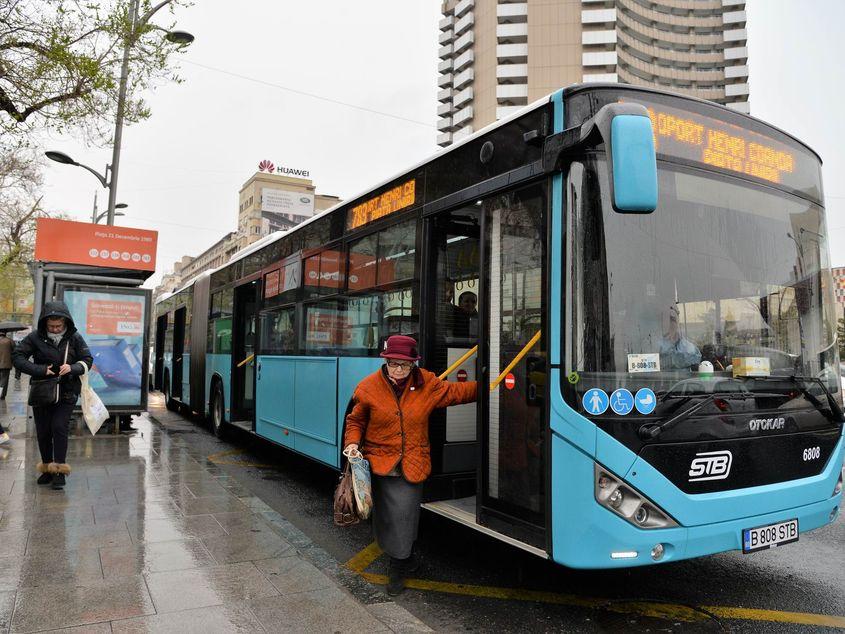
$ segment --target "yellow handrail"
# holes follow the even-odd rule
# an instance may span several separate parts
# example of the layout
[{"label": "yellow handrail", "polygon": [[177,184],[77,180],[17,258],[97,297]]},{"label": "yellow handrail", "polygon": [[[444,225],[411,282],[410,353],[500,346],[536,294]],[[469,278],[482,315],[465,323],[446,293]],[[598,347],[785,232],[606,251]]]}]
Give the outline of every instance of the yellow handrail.
[{"label": "yellow handrail", "polygon": [[252,360],[253,360],[255,355],[251,354],[237,365],[236,367],[239,368],[246,364]]},{"label": "yellow handrail", "polygon": [[490,386],[490,392],[497,388],[498,386],[505,377],[519,362],[527,353],[539,340],[541,335],[541,331],[538,331],[513,360],[502,372]]},{"label": "yellow handrail", "polygon": [[463,363],[471,356],[477,352],[478,344],[468,351],[462,356],[457,360],[442,373],[437,377],[441,380],[445,379],[449,375]]}]

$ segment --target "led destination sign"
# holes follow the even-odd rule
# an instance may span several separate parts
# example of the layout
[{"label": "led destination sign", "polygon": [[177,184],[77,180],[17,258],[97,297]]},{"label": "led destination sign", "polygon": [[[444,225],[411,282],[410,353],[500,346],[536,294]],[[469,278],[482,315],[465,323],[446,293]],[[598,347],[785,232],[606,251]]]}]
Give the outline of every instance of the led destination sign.
[{"label": "led destination sign", "polygon": [[761,134],[705,116],[664,106],[647,106],[654,133],[656,152],[674,157],[691,160],[715,167],[759,178],[775,183],[783,183],[785,175],[794,173],[796,166],[796,156],[793,148]]},{"label": "led destination sign", "polygon": [[352,230],[413,205],[415,201],[415,179],[411,179],[403,184],[393,188],[350,209],[347,216],[347,230]]}]

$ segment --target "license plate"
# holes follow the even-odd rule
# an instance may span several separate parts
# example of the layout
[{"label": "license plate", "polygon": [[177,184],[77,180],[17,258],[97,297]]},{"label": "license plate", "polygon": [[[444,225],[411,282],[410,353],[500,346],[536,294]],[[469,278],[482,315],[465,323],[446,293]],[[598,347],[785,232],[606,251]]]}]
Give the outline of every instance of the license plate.
[{"label": "license plate", "polygon": [[792,519],[783,522],[747,529],[743,529],[742,533],[743,549],[743,553],[750,553],[775,547],[797,541],[799,540],[798,519]]}]

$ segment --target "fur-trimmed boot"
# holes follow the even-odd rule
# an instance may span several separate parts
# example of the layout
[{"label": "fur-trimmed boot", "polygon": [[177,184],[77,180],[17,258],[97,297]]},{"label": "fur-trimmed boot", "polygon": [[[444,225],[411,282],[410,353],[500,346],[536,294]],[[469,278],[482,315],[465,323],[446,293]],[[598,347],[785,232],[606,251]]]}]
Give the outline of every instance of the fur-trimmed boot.
[{"label": "fur-trimmed boot", "polygon": [[36,467],[37,473],[42,474],[38,477],[37,482],[38,485],[43,485],[50,484],[53,480],[53,474],[49,468],[56,463],[50,463],[46,464],[42,462],[39,462]]},{"label": "fur-trimmed boot", "polygon": [[58,490],[64,488],[66,481],[66,476],[71,473],[70,465],[63,463],[52,463],[56,470],[52,482],[52,488]]}]

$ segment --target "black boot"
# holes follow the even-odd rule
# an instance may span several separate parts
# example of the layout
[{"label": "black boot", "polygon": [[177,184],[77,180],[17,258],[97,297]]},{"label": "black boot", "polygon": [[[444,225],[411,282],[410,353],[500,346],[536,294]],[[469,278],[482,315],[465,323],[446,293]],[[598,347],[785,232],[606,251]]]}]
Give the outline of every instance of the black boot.
[{"label": "black boot", "polygon": [[406,560],[398,559],[391,557],[389,562],[388,571],[388,575],[387,594],[391,596],[396,596],[402,593],[405,588],[405,564]]},{"label": "black boot", "polygon": [[37,485],[43,485],[50,484],[53,480],[53,474],[49,473],[42,473],[37,480]]},{"label": "black boot", "polygon": [[53,476],[52,485],[52,489],[58,490],[63,489],[66,483],[66,476],[62,473],[58,473]]}]

